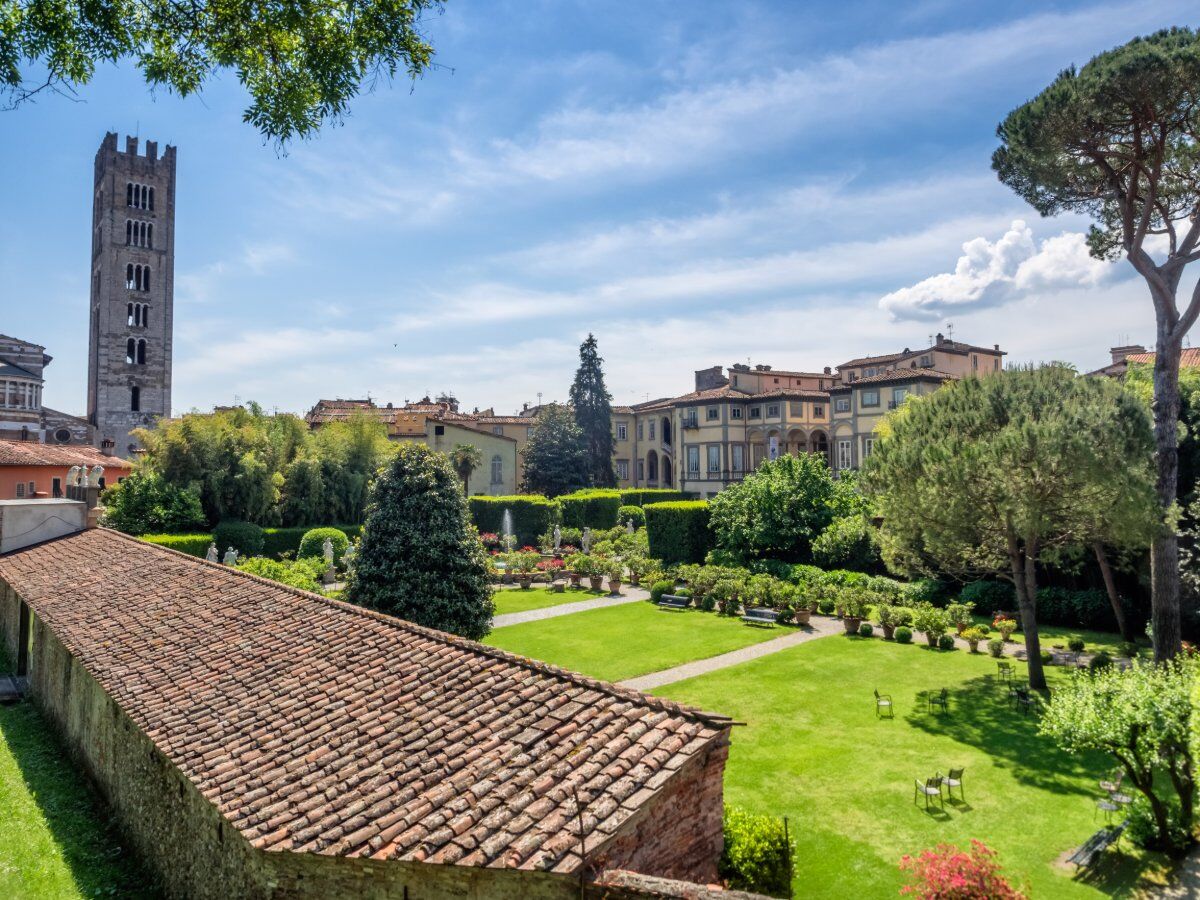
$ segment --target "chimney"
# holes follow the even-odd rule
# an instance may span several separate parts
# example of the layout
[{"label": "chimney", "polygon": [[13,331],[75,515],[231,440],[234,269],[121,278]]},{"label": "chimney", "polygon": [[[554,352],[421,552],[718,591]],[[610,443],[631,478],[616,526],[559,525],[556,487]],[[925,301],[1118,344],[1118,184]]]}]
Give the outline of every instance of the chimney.
[{"label": "chimney", "polygon": [[0,501],[0,554],[6,553],[69,534],[85,530],[88,526],[88,512],[86,503],[63,499],[21,499]]},{"label": "chimney", "polygon": [[994,344],[994,350],[998,352],[1000,351],[1000,346],[998,343]]},{"label": "chimney", "polygon": [[942,345],[945,341],[944,335],[941,333],[937,333],[936,338],[936,345]]},{"label": "chimney", "polygon": [[112,456],[114,451],[115,441],[110,438],[106,438],[101,441],[100,449],[103,455],[108,456]]},{"label": "chimney", "polygon": [[1124,345],[1110,348],[1111,360],[1114,365],[1124,361],[1129,355],[1133,354],[1146,353],[1145,347],[1141,345]]},{"label": "chimney", "polygon": [[832,374],[831,367],[826,365],[823,369],[823,374],[830,375]]}]

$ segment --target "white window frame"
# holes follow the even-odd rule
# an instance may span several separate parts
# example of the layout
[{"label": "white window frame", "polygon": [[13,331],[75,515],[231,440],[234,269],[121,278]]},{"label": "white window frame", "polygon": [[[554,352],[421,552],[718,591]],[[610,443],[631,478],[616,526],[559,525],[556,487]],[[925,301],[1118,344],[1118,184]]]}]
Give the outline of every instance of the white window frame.
[{"label": "white window frame", "polygon": [[737,406],[730,407],[730,418],[740,420],[743,418],[743,411],[741,407]]},{"label": "white window frame", "polygon": [[628,438],[628,434],[627,423],[621,422],[616,425],[616,432],[617,440],[622,441],[626,441]]},{"label": "white window frame", "polygon": [[851,468],[853,463],[852,452],[853,442],[849,439],[839,439],[836,443],[837,468],[840,470]]},{"label": "white window frame", "polygon": [[688,474],[696,476],[700,475],[700,454],[698,445],[690,445],[686,448],[687,466]]},{"label": "white window frame", "polygon": [[741,473],[745,472],[745,447],[741,444],[733,444],[730,449],[731,463],[731,471],[737,473]]},{"label": "white window frame", "polygon": [[707,470],[709,474],[719,474],[721,471],[721,446],[718,444],[711,444],[707,446],[706,456],[707,454]]},{"label": "white window frame", "polygon": [[849,397],[838,397],[835,401],[835,410],[838,412],[849,412],[851,405]]}]

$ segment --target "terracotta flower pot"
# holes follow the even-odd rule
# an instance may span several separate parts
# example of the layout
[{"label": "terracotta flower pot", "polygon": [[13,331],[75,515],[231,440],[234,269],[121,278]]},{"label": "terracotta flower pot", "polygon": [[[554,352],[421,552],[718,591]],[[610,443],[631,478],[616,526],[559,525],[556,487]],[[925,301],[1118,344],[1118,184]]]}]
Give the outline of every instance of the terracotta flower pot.
[{"label": "terracotta flower pot", "polygon": [[885,641],[886,640],[893,640],[896,626],[894,625],[881,625]]},{"label": "terracotta flower pot", "polygon": [[590,585],[592,590],[597,591],[602,590],[604,577],[600,575],[594,575],[589,577]]},{"label": "terracotta flower pot", "polygon": [[806,626],[810,623],[811,611],[806,608],[800,608],[795,611],[793,618],[795,623],[802,626]]},{"label": "terracotta flower pot", "polygon": [[926,632],[925,634],[928,645],[936,649],[940,635],[933,632]]},{"label": "terracotta flower pot", "polygon": [[578,588],[580,584],[581,578],[580,574],[574,573],[570,573],[568,577],[569,577],[570,583],[572,587]]},{"label": "terracotta flower pot", "polygon": [[967,623],[956,623],[956,634],[961,635],[967,627]]},{"label": "terracotta flower pot", "polygon": [[845,634],[857,634],[859,628],[862,622],[862,617],[852,616],[844,616],[842,620]]},{"label": "terracotta flower pot", "polygon": [[619,595],[622,582],[618,579],[609,578],[608,585],[609,593],[615,595]]},{"label": "terracotta flower pot", "polygon": [[640,577],[638,573],[634,572],[631,572],[629,582],[631,586],[638,586],[640,581]]},{"label": "terracotta flower pot", "polygon": [[525,590],[530,589],[533,579],[533,575],[517,575],[517,581],[521,589]]}]

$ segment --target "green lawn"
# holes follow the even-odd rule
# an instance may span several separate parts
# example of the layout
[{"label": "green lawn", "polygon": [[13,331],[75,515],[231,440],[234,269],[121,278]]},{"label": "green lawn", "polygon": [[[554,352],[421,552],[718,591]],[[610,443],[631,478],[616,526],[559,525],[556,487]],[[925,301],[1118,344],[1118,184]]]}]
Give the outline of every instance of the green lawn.
[{"label": "green lawn", "polygon": [[0,897],[22,898],[156,897],[145,872],[123,847],[115,830],[107,825],[108,813],[57,741],[48,724],[29,702],[0,708],[0,852]]},{"label": "green lawn", "polygon": [[[895,897],[903,880],[896,866],[901,856],[945,841],[965,846],[976,837],[998,851],[1000,862],[1015,880],[1027,883],[1034,897],[1084,898],[1127,894],[1142,873],[1158,869],[1161,860],[1141,858],[1125,844],[1109,854],[1085,884],[1054,863],[1103,824],[1093,819],[1098,777],[1112,766],[1105,756],[1069,757],[1036,734],[1036,719],[1011,710],[994,683],[995,661],[984,655],[937,651],[878,640],[834,636],[655,691],[676,700],[729,715],[748,726],[735,728],[726,777],[726,802],[787,817],[797,844],[795,891],[797,897]],[[912,802],[914,780],[953,766],[965,766],[966,801],[931,814]],[[944,686],[951,690],[950,713],[927,713],[919,693]],[[876,720],[872,688],[892,694],[897,708],[894,720]],[[1050,679],[1065,677],[1061,670],[1050,669]]]},{"label": "green lawn", "polygon": [[[1038,631],[1042,646],[1047,650],[1056,645],[1061,645],[1065,648],[1071,638],[1080,637],[1085,641],[1087,653],[1103,650],[1113,656],[1118,655],[1118,646],[1122,641],[1120,634],[1039,624]],[[1013,632],[1011,640],[1023,647],[1025,638],[1022,631]],[[992,618],[977,616],[973,616],[976,622],[990,629]],[[1144,638],[1137,642],[1145,651],[1150,645]],[[990,630],[988,639],[1000,637],[998,632]]]},{"label": "green lawn", "polygon": [[520,612],[553,606],[561,604],[608,596],[608,592],[567,588],[563,593],[553,593],[549,588],[531,588],[527,590],[505,588],[494,592],[493,597],[497,615]]},{"label": "green lawn", "polygon": [[616,681],[669,668],[690,661],[710,657],[789,633],[782,627],[763,628],[745,625],[739,620],[697,610],[664,610],[645,602],[588,611],[546,620],[498,628],[487,637],[487,643],[511,652],[545,661],[605,680]]}]

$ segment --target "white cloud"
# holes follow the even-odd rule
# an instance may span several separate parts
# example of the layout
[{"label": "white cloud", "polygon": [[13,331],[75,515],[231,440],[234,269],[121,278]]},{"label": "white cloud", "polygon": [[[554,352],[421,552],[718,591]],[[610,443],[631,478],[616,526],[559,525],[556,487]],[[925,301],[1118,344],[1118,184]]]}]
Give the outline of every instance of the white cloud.
[{"label": "white cloud", "polygon": [[953,272],[937,274],[885,295],[878,304],[895,319],[934,320],[953,314],[1005,304],[1035,293],[1096,287],[1114,275],[1114,264],[1093,259],[1089,254],[1084,235],[1077,232],[1066,232],[1037,243],[1031,230],[1024,221],[1016,220],[1005,234],[994,242],[978,237],[966,242]]}]

